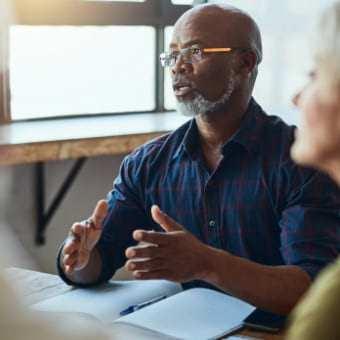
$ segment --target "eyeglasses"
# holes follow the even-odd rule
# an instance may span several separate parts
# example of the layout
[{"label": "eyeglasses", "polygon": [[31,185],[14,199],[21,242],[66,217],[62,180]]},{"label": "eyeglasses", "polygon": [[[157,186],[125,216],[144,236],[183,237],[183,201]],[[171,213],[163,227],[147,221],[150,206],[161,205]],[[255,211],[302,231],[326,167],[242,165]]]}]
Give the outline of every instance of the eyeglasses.
[{"label": "eyeglasses", "polygon": [[187,47],[189,48],[184,48],[177,51],[164,52],[160,54],[160,62],[163,67],[172,67],[176,64],[179,57],[182,56],[184,62],[187,63],[194,64],[199,62],[204,59],[205,54],[214,53],[228,53],[232,52],[236,50],[249,50],[244,48],[243,49],[239,48],[207,48],[191,47]]}]

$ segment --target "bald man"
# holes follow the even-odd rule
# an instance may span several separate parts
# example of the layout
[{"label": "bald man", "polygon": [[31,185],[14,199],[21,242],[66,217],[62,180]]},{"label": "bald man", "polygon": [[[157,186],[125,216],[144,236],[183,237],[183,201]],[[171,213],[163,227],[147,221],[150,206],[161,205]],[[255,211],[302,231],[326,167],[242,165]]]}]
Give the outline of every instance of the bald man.
[{"label": "bald man", "polygon": [[257,25],[247,14],[229,6],[207,4],[195,7],[184,14],[176,23],[169,51],[162,54],[160,59],[163,66],[169,69],[179,110],[193,118],[175,131],[143,145],[125,158],[107,201],[100,201],[89,219],[84,222],[75,223],[59,252],[58,263],[60,275],[69,284],[83,286],[95,285],[110,279],[116,270],[124,265],[138,279],[167,279],[182,283],[184,288],[206,286],[224,291],[263,309],[281,314],[287,314],[306,290],[317,273],[337,256],[339,244],[338,232],[340,199],[335,186],[324,176],[311,170],[299,168],[289,159],[289,149],[293,139],[294,129],[275,116],[268,116],[251,96],[262,56],[261,37]]}]

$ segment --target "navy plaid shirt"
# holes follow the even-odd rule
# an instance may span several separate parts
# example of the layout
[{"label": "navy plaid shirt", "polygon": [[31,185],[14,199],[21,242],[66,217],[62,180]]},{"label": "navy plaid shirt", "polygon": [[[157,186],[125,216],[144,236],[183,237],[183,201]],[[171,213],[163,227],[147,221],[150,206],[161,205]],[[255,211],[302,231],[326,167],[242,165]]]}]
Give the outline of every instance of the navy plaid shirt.
[{"label": "navy plaid shirt", "polygon": [[240,128],[222,148],[223,158],[215,172],[210,172],[204,162],[199,144],[198,130],[194,118],[172,133],[154,140],[140,147],[124,159],[119,174],[114,183],[114,187],[108,198],[110,209],[98,247],[103,261],[103,270],[99,281],[105,281],[112,277],[116,269],[122,266],[126,260],[124,253],[127,247],[135,244],[131,233],[137,228],[161,230],[151,218],[150,209],[153,204],[158,204],[160,208],[206,244],[265,265],[295,265],[300,267],[313,277],[327,264],[337,257],[340,241],[339,233],[340,221],[339,217],[340,199],[337,187],[325,176],[313,170],[299,167],[290,160],[289,152],[293,137],[294,127],[287,126],[280,118],[266,115],[258,104],[252,99]]}]

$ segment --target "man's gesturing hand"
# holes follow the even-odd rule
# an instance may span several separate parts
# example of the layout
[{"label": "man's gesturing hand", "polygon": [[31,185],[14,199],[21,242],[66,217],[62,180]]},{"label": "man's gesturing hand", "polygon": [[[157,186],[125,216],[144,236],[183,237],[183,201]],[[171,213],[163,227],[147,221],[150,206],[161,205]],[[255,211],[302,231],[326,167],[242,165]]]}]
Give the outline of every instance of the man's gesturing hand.
[{"label": "man's gesturing hand", "polygon": [[87,220],[82,222],[74,223],[71,228],[62,252],[62,262],[66,273],[70,274],[75,270],[83,269],[89,262],[91,252],[99,240],[102,233],[102,225],[108,211],[108,203],[104,200],[100,200],[96,206],[91,217]]},{"label": "man's gesturing hand", "polygon": [[204,279],[207,273],[209,265],[209,247],[205,245],[171,218],[160,210],[158,206],[152,206],[151,213],[153,218],[165,231],[165,233],[150,231],[138,230],[134,231],[133,236],[135,240],[145,242],[145,243],[126,249],[126,255],[128,259],[125,266],[127,270],[132,271],[135,278],[142,279],[166,279],[178,282],[185,282],[197,279]]}]

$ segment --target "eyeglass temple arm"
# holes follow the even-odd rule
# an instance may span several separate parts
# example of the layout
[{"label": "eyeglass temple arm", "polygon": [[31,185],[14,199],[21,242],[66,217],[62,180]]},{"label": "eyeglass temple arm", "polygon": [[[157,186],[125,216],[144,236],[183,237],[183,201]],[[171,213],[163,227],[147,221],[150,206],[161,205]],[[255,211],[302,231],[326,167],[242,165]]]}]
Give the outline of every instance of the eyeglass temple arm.
[{"label": "eyeglass temple arm", "polygon": [[208,53],[219,52],[231,52],[232,50],[232,48],[204,48],[203,51],[204,52]]}]

